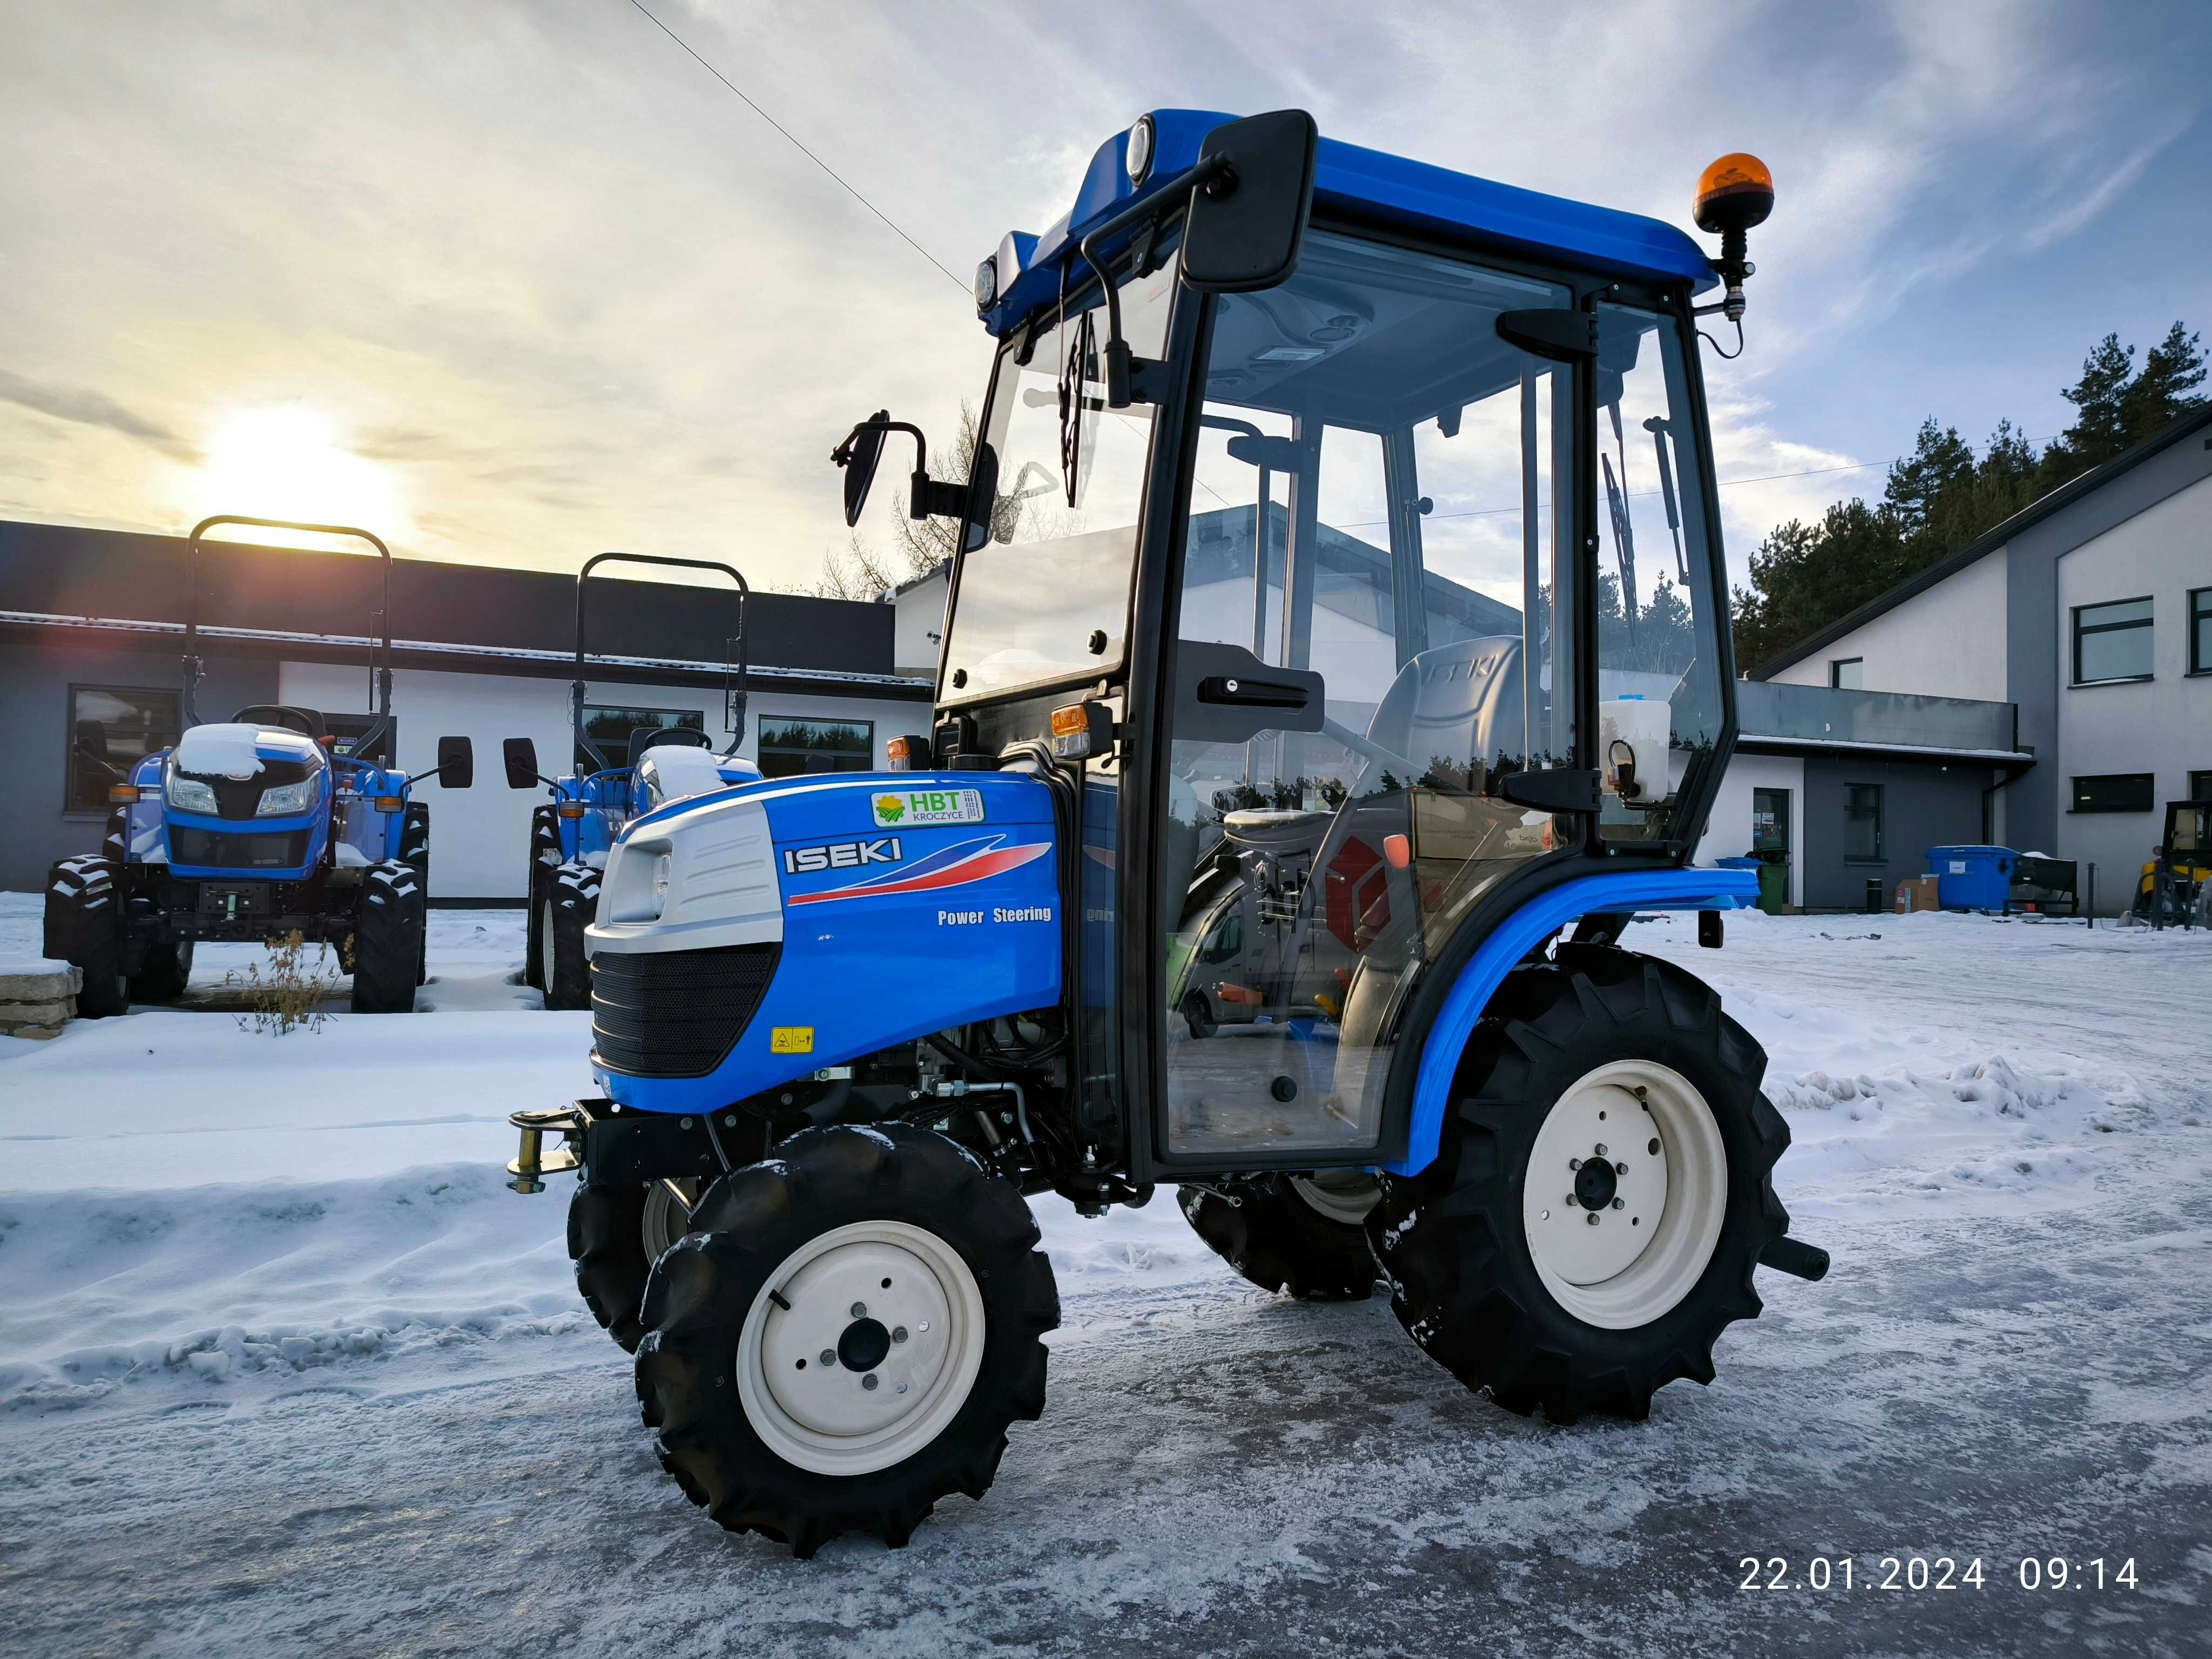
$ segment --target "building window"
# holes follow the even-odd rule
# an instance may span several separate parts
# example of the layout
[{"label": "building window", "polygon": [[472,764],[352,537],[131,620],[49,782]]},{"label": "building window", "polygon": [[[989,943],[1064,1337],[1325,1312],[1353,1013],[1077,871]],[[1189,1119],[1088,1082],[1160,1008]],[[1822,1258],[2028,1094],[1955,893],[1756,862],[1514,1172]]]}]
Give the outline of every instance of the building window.
[{"label": "building window", "polygon": [[2189,799],[2197,801],[2212,800],[2212,770],[2198,770],[2189,773]]},{"label": "building window", "polygon": [[2154,809],[2154,775],[2146,773],[2079,776],[2073,777],[2073,811],[2079,813],[2148,813]]},{"label": "building window", "polygon": [[815,772],[861,772],[874,769],[873,722],[795,718],[764,718],[760,726],[758,760],[763,776],[773,778]]},{"label": "building window", "polygon": [[1830,686],[1834,689],[1864,690],[1863,659],[1859,658],[1833,659],[1830,660]]},{"label": "building window", "polygon": [[2153,672],[2153,600],[2148,597],[2074,609],[2074,684],[2080,684],[2150,678]]},{"label": "building window", "polygon": [[[122,780],[138,759],[175,744],[180,730],[178,691],[125,687],[73,685],[69,690],[69,722],[64,737],[66,757],[65,811],[103,813],[108,810],[107,787]],[[97,723],[98,733],[88,729],[88,723]],[[95,757],[105,752],[106,767]]]},{"label": "building window", "polygon": [[2191,591],[2188,596],[2190,627],[2190,671],[2192,674],[2212,673],[2212,587]]},{"label": "building window", "polygon": [[1884,863],[1883,843],[1883,785],[1846,785],[1844,832],[1844,859],[1847,863]]},{"label": "building window", "polygon": [[[672,728],[705,732],[704,711],[619,706],[586,706],[584,732],[599,748],[608,764],[617,769],[626,764],[631,734],[636,729],[657,730]],[[574,763],[580,775],[597,769],[596,763],[579,747]]]}]

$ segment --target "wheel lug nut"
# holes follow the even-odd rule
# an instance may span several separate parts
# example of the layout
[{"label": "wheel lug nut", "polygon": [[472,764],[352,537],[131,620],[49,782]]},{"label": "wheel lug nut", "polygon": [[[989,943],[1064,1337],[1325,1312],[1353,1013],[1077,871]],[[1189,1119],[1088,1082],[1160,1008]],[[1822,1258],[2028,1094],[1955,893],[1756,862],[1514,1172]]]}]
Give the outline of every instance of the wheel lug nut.
[{"label": "wheel lug nut", "polygon": [[891,1340],[896,1343],[905,1342],[908,1339],[908,1330],[902,1326],[894,1328],[891,1335]]},{"label": "wheel lug nut", "polygon": [[865,1390],[875,1390],[878,1386],[878,1379],[872,1372],[865,1376],[862,1380],[862,1385]]},{"label": "wheel lug nut", "polygon": [[1625,1176],[1628,1170],[1628,1167],[1626,1162],[1617,1162],[1614,1167],[1617,1174]]},{"label": "wheel lug nut", "polygon": [[825,1367],[835,1367],[837,1357],[834,1350],[825,1349],[819,1354],[819,1363]]},{"label": "wheel lug nut", "polygon": [[1588,1224],[1595,1226],[1600,1224],[1600,1216],[1594,1211],[1587,1216]]},{"label": "wheel lug nut", "polygon": [[1595,1147],[1595,1152],[1597,1157],[1603,1158],[1607,1155],[1607,1150],[1604,1143],[1598,1143]]},{"label": "wheel lug nut", "polygon": [[1616,1196],[1612,1201],[1611,1207],[1616,1210],[1625,1208],[1625,1200]]},{"label": "wheel lug nut", "polygon": [[1569,1167],[1571,1170],[1578,1170],[1582,1164],[1582,1160],[1577,1158],[1571,1158],[1569,1161]]},{"label": "wheel lug nut", "polygon": [[851,1316],[855,1319],[866,1318],[867,1311],[865,1303],[856,1302],[851,1305]]}]

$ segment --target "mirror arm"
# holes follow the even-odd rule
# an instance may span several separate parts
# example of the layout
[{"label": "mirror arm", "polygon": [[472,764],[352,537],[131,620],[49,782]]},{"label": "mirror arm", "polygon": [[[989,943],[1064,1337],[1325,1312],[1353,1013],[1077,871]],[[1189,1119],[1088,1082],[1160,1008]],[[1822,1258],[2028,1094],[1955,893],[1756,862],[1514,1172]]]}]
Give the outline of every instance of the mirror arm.
[{"label": "mirror arm", "polygon": [[[1153,360],[1136,358],[1123,337],[1119,294],[1099,251],[1106,240],[1146,219],[1164,219],[1170,198],[1187,186],[1221,195],[1234,188],[1235,173],[1225,155],[1209,156],[1102,222],[1082,238],[1078,251],[1098,276],[1107,307],[1108,337],[1103,349],[1108,408],[1127,408],[1133,402],[1155,402],[1161,389],[1161,365]],[[1148,239],[1145,259],[1151,258]]]},{"label": "mirror arm", "polygon": [[918,427],[909,422],[889,420],[866,420],[857,423],[846,438],[831,453],[832,463],[841,469],[850,464],[854,447],[862,434],[869,431],[904,432],[914,437],[917,450],[916,475],[926,477],[927,471],[926,437]]}]

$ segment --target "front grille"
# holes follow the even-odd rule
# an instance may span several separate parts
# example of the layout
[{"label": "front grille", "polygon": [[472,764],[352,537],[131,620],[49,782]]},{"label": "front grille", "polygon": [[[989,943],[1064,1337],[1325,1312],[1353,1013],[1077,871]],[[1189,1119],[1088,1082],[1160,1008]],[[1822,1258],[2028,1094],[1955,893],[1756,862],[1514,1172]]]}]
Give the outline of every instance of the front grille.
[{"label": "front grille", "polygon": [[592,958],[593,1058],[611,1071],[640,1077],[696,1077],[714,1071],[742,1034],[775,973],[781,945],[763,944],[689,951],[631,953],[601,951]]},{"label": "front grille", "polygon": [[257,834],[208,830],[172,823],[168,828],[170,862],[186,867],[251,870],[297,870],[307,861],[310,830]]}]

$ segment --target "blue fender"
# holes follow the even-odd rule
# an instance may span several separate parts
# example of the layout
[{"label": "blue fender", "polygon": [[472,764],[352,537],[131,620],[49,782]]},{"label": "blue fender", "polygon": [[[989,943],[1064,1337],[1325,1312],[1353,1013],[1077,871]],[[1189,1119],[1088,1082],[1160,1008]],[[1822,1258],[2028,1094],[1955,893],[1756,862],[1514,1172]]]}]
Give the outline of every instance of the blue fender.
[{"label": "blue fender", "polygon": [[1505,975],[1539,943],[1569,922],[1586,915],[1632,910],[1747,908],[1757,902],[1757,872],[1731,869],[1671,868],[1602,873],[1570,881],[1537,896],[1493,930],[1462,970],[1424,1040],[1404,1157],[1382,1167],[1392,1176],[1414,1176],[1437,1158],[1451,1082],[1473,1030]]}]

